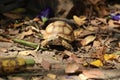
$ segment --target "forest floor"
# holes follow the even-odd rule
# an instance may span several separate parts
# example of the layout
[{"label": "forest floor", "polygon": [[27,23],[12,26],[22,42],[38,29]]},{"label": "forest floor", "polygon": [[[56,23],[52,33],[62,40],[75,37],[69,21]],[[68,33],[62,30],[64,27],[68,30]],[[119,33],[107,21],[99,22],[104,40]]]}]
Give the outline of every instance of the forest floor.
[{"label": "forest floor", "polygon": [[[79,16],[75,15],[74,14],[72,19],[57,17],[48,18],[45,22],[46,18],[43,20],[38,19],[38,17],[36,17],[32,19],[26,16],[22,19],[15,19],[16,17],[15,15],[7,14],[2,14],[5,16],[1,18],[0,23],[0,58],[1,56],[0,65],[0,76],[1,74],[0,80],[88,80],[120,80],[120,11],[119,9],[115,9],[113,13],[109,12],[107,13],[109,14],[104,17],[100,17],[94,16],[95,15],[89,17],[85,15]],[[53,43],[52,45],[48,42],[47,47],[41,47],[41,43],[46,39],[44,39],[45,35],[42,34],[48,24],[53,23],[53,21],[59,21],[57,20],[61,20],[66,22],[66,25],[68,22],[73,29],[72,31],[74,35],[74,40],[69,42],[70,41],[66,40],[72,47],[74,49],[67,49],[65,46],[59,45],[54,44],[54,39],[51,43]],[[63,36],[61,40],[67,37],[68,36]],[[24,65],[24,62],[28,59],[31,61],[27,61]],[[65,35],[65,31],[61,33]],[[21,17],[18,14],[17,17]],[[59,31],[59,28],[55,30]],[[67,35],[71,37],[73,35]],[[48,33],[52,36],[53,34]]]}]

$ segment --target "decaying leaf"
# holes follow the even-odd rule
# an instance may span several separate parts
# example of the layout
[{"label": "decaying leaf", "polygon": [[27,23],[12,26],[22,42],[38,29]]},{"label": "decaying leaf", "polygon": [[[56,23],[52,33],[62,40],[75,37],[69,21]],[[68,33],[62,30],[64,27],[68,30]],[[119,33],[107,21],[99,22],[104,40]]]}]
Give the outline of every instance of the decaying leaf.
[{"label": "decaying leaf", "polygon": [[93,43],[93,47],[98,50],[99,49],[101,44],[100,41],[94,41]]},{"label": "decaying leaf", "polygon": [[107,19],[105,18],[96,18],[96,19],[105,24],[107,24]]},{"label": "decaying leaf", "polygon": [[97,26],[102,22],[100,22],[97,20],[91,20],[90,23],[95,26]]},{"label": "decaying leaf", "polygon": [[79,35],[83,32],[83,29],[76,29],[78,30],[74,30],[74,35],[76,38],[80,36]]},{"label": "decaying leaf", "polygon": [[48,72],[47,76],[52,79],[56,79],[57,76],[55,74],[49,73]]},{"label": "decaying leaf", "polygon": [[26,31],[28,32],[23,32],[17,36],[18,39],[22,39],[26,36],[34,34],[33,33],[33,31],[31,30]]},{"label": "decaying leaf", "polygon": [[0,42],[0,48],[10,48],[13,44],[14,43],[6,42]]},{"label": "decaying leaf", "polygon": [[107,62],[107,60],[112,60],[117,58],[117,55],[113,54],[104,54],[104,58]]},{"label": "decaying leaf", "polygon": [[93,31],[98,31],[98,27],[91,26],[87,26],[86,29],[86,30]]},{"label": "decaying leaf", "polygon": [[51,64],[47,61],[43,59],[41,63],[41,65],[44,69],[49,70],[50,70]]},{"label": "decaying leaf", "polygon": [[[8,76],[8,79],[11,80],[24,80],[26,79],[22,77],[18,77]],[[2,79],[1,78],[1,80],[2,80]]]},{"label": "decaying leaf", "polygon": [[68,63],[65,69],[65,73],[76,73],[74,72],[78,71],[79,67],[79,64],[75,63],[70,63],[69,65]]},{"label": "decaying leaf", "polygon": [[94,41],[96,37],[97,36],[93,36],[91,35],[86,37],[81,41],[82,46],[83,45],[84,46]]},{"label": "decaying leaf", "polygon": [[0,37],[0,41],[3,42],[12,42],[12,40],[10,39],[5,38],[1,36]]},{"label": "decaying leaf", "polygon": [[113,20],[109,20],[108,24],[108,28],[111,29],[118,27],[120,26],[116,24],[113,24],[116,22]]},{"label": "decaying leaf", "polygon": [[14,19],[19,19],[23,16],[20,14],[13,13],[7,12],[5,13],[3,13],[3,15],[9,18]]},{"label": "decaying leaf", "polygon": [[92,62],[89,64],[97,67],[102,67],[103,65],[102,61],[101,60],[97,60]]},{"label": "decaying leaf", "polygon": [[65,54],[69,56],[69,60],[72,61],[76,62],[77,63],[81,63],[79,58],[77,57],[78,56],[73,53],[69,51],[65,50],[64,53]]},{"label": "decaying leaf", "polygon": [[86,21],[86,17],[84,16],[77,17],[75,14],[73,17],[73,19],[77,25],[81,26],[82,25],[86,22],[85,19]]},{"label": "decaying leaf", "polygon": [[33,55],[37,52],[33,50],[25,50],[27,51],[23,51],[19,52],[19,55],[24,55],[25,56],[29,55]]},{"label": "decaying leaf", "polygon": [[93,5],[97,5],[99,1],[100,2],[102,0],[89,0]]}]

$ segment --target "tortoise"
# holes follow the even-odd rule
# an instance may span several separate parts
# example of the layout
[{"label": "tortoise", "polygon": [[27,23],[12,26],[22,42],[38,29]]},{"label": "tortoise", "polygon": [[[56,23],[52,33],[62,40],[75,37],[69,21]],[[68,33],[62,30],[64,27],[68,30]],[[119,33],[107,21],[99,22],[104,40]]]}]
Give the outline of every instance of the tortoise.
[{"label": "tortoise", "polygon": [[45,39],[41,42],[41,46],[44,47],[46,47],[48,45],[61,45],[67,49],[73,49],[71,44],[69,43],[72,43],[74,40],[73,27],[72,29],[71,24],[70,26],[67,22],[63,21],[53,21],[55,22],[51,22],[50,25],[49,23],[45,30],[43,34],[43,39]]}]

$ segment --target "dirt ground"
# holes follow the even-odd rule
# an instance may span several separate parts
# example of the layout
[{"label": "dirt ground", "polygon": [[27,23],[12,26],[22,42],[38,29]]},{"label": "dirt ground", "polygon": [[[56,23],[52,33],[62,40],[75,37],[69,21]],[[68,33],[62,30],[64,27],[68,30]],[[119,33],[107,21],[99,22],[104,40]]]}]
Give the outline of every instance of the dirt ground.
[{"label": "dirt ground", "polygon": [[[0,9],[1,13],[0,14],[0,80],[120,80],[120,7],[119,0],[112,1],[110,0],[83,0],[85,1],[79,0],[74,0],[76,1],[68,0],[55,0],[55,3],[50,2],[50,7],[45,8],[49,1],[43,0],[36,0],[39,2],[35,2],[30,7],[30,5],[34,1],[30,0],[28,5],[21,8],[18,7],[14,10],[9,8],[5,10]],[[57,21],[63,21],[64,25],[61,24],[60,25],[54,23]],[[48,25],[52,22],[52,28],[51,25],[48,29]],[[36,6],[44,3],[44,6]],[[7,3],[11,4],[14,2],[6,2]],[[0,6],[3,6],[1,1]],[[54,4],[57,3],[57,5]]]}]

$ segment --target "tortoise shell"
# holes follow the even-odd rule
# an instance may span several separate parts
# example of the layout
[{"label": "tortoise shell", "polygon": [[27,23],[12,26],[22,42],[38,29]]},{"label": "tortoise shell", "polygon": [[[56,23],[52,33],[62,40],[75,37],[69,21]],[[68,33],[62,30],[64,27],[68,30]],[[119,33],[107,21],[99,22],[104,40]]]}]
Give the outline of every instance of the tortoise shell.
[{"label": "tortoise shell", "polygon": [[53,22],[49,24],[48,25],[45,30],[45,33],[43,35],[44,40],[41,44],[42,46],[46,46],[47,44],[51,43],[52,40],[52,44],[58,45],[62,45],[61,44],[67,48],[71,48],[71,46],[72,45],[68,44],[74,40],[74,36],[72,27],[67,23],[63,21],[56,21],[54,22]]},{"label": "tortoise shell", "polygon": [[71,34],[73,30],[71,26],[65,22],[63,21],[56,21],[54,22],[49,24],[46,28],[46,33],[49,34],[54,34],[52,33],[57,34],[61,34],[70,35]]}]

